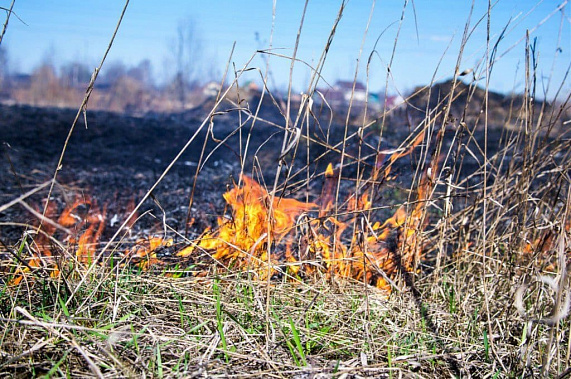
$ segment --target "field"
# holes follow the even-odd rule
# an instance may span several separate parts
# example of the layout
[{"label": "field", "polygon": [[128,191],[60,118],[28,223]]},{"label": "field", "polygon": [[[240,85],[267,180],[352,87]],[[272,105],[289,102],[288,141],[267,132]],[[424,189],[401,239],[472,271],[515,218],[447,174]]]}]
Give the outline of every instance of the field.
[{"label": "field", "polygon": [[176,113],[135,116],[86,109],[91,86],[79,110],[0,105],[0,127],[4,156],[0,163],[0,364],[1,377],[216,377],[359,378],[426,377],[568,377],[571,373],[571,278],[571,167],[570,94],[561,93],[552,101],[539,101],[533,49],[527,42],[524,93],[507,96],[491,91],[475,74],[489,72],[494,60],[484,59],[473,77],[457,70],[452,79],[416,88],[400,107],[374,112],[367,102],[350,101],[342,106],[331,106],[315,90],[298,98],[268,90],[246,91],[240,87],[240,73],[202,106]]}]

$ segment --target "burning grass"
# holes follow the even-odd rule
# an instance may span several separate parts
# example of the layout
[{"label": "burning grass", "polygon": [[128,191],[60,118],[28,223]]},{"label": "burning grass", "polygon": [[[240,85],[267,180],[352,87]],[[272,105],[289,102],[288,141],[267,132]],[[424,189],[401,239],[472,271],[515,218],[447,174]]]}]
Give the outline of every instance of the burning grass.
[{"label": "burning grass", "polygon": [[[436,156],[418,186],[416,204],[408,214],[404,206],[399,207],[393,216],[382,222],[368,220],[366,213],[371,214],[372,203],[367,192],[359,197],[354,194],[345,204],[345,210],[334,206],[334,193],[339,176],[330,163],[325,173],[319,204],[299,201],[291,198],[273,197],[257,182],[243,174],[240,179],[241,183],[222,195],[231,212],[218,218],[217,228],[204,230],[198,239],[174,248],[172,239],[149,236],[140,240],[122,254],[113,253],[120,265],[135,265],[144,270],[149,270],[158,265],[165,266],[169,264],[158,257],[159,250],[166,248],[176,249],[174,255],[201,265],[200,257],[207,257],[226,270],[250,271],[260,280],[283,275],[299,279],[306,278],[317,273],[329,276],[361,281],[390,293],[401,270],[412,272],[416,270],[421,257],[422,245],[421,236],[426,215],[426,205],[435,182],[431,176],[438,169]],[[64,239],[69,249],[75,251],[74,262],[77,266],[86,268],[109,260],[109,255],[104,257],[96,250],[106,224],[107,205],[100,209],[96,201],[86,196],[77,198],[61,212],[56,222],[50,220],[56,216],[54,203],[47,203],[45,220],[49,220],[45,228],[42,222],[35,230],[39,235],[28,250],[31,255],[19,254],[17,260],[9,264],[13,273],[8,285],[19,285],[24,275],[34,269],[48,270],[53,278],[60,274],[59,264],[65,264],[66,256],[55,257],[49,240],[59,228],[68,234]],[[408,152],[395,154],[387,161],[391,164],[397,159],[410,153],[422,140],[423,132]],[[383,169],[384,179],[389,177],[391,165]],[[198,272],[198,276],[205,276],[206,272]],[[132,214],[127,216],[130,221],[134,218]]]},{"label": "burning grass", "polygon": [[[559,174],[571,168],[564,142],[539,149],[536,153],[558,156],[557,171],[549,160],[534,158],[531,168],[542,185],[528,184],[533,199],[551,199],[550,205],[538,201],[539,211],[516,208],[521,178],[506,171],[498,172],[497,184],[488,187],[499,206],[494,207],[477,198],[443,218],[454,189],[446,186],[446,157],[435,149],[404,204],[397,206],[390,217],[379,219],[378,192],[371,181],[364,181],[343,201],[335,201],[342,170],[331,165],[317,179],[321,184],[313,203],[276,195],[246,175],[222,196],[227,207],[212,226],[188,241],[180,236],[145,236],[118,244],[106,253],[99,238],[111,224],[106,206],[85,195],[76,197],[58,213],[56,202],[47,205],[41,228],[34,234],[24,234],[20,243],[6,247],[12,258],[4,263],[4,287],[0,298],[4,323],[2,334],[3,371],[33,375],[160,376],[240,376],[243,371],[259,377],[274,373],[291,378],[321,373],[333,377],[346,375],[381,376],[403,373],[426,376],[459,375],[482,376],[487,373],[541,372],[544,357],[550,358],[551,374],[564,368],[568,354],[569,306],[571,299],[568,276],[570,211],[567,188],[558,186]],[[421,146],[420,138],[411,138],[413,146],[387,157],[379,155],[372,175],[377,190],[395,175],[391,165]],[[114,225],[123,221],[123,236],[133,227],[138,213],[133,203]],[[488,207],[487,239],[482,243],[480,215]],[[441,130],[431,144],[436,147],[450,134]],[[510,221],[522,215],[528,217],[524,227]]]},{"label": "burning grass", "polygon": [[[265,85],[261,97],[269,96],[281,121],[262,119],[270,110],[254,111],[240,100],[240,81],[250,68],[238,72],[228,91],[220,93],[204,121],[139,202],[131,201],[124,213],[111,216],[110,206],[84,194],[60,203],[54,190],[69,138],[52,180],[16,197],[0,207],[0,214],[19,206],[36,220],[30,223],[3,222],[1,226],[21,230],[16,240],[5,242],[2,234],[0,308],[0,371],[4,376],[189,377],[446,377],[565,377],[571,370],[570,278],[571,242],[571,149],[569,143],[569,94],[550,105],[536,101],[535,47],[526,41],[526,87],[518,109],[510,109],[505,119],[497,120],[488,116],[507,112],[488,108],[489,91],[475,85],[491,73],[492,59],[474,68],[474,82],[460,85],[456,73],[447,93],[432,94],[430,85],[407,99],[406,112],[419,111],[414,95],[428,99],[419,119],[406,114],[411,133],[397,149],[384,146],[387,131],[402,125],[390,124],[394,109],[372,121],[366,104],[357,126],[349,108],[344,125],[326,124],[308,95],[302,96],[292,121],[292,98],[283,105]],[[209,124],[198,163],[184,227],[173,227],[168,208],[161,208],[159,183]],[[194,212],[207,197],[194,194],[203,170],[209,143],[220,149],[230,144],[240,161],[227,191],[216,195],[226,204],[210,207],[217,215],[206,220]],[[223,140],[214,131],[215,119],[237,113],[236,126]],[[262,123],[274,133],[252,152],[255,125]],[[265,184],[271,167],[261,167],[269,161],[278,162],[273,186]],[[155,229],[136,227],[151,216],[161,221]],[[141,205],[152,199],[161,213],[141,212]],[[275,135],[284,136],[281,150],[272,145]],[[317,79],[327,56],[325,52],[314,73]],[[470,37],[468,20],[463,45]],[[311,96],[315,94],[317,80],[312,80]],[[89,90],[76,121],[89,100]],[[233,108],[219,110],[224,100]]]}]

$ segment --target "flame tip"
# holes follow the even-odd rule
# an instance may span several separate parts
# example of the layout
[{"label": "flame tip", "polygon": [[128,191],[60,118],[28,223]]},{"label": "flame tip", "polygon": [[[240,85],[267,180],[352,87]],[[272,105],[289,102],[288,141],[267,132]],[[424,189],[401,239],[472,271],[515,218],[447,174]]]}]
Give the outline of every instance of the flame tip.
[{"label": "flame tip", "polygon": [[333,177],[335,174],[332,163],[328,163],[327,167],[325,171],[325,176],[328,177]]}]

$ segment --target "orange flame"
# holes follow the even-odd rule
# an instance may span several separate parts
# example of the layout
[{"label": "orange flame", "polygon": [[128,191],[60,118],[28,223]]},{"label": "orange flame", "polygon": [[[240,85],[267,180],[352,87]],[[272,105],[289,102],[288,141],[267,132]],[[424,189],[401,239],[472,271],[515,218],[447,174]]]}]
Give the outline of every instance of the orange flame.
[{"label": "orange flame", "polygon": [[[232,208],[232,214],[230,219],[219,217],[218,222],[218,229],[214,231],[207,231],[200,239],[197,244],[198,248],[209,251],[214,251],[212,257],[226,265],[235,264],[239,267],[248,267],[259,268],[268,260],[267,243],[280,243],[284,236],[293,230],[296,217],[305,211],[315,208],[316,204],[300,202],[294,199],[274,198],[270,208],[271,197],[258,183],[246,176],[242,176],[243,184],[241,188],[237,186],[222,196]],[[186,256],[193,253],[195,249],[184,249],[178,256]]]},{"label": "orange flame", "polygon": [[330,177],[334,176],[334,172],[332,163],[329,163],[326,169],[325,174],[326,177]]},{"label": "orange flame", "polygon": [[[213,258],[228,266],[253,269],[263,278],[267,275],[264,263],[268,261],[267,244],[271,242],[273,246],[285,241],[285,252],[280,256],[277,249],[272,249],[272,255],[269,260],[274,265],[285,260],[289,265],[289,274],[305,276],[319,271],[334,276],[363,280],[384,290],[390,291],[392,282],[400,271],[414,271],[418,262],[422,245],[419,235],[422,229],[426,210],[426,202],[433,184],[428,175],[424,176],[417,190],[417,202],[409,214],[403,205],[388,219],[382,223],[376,222],[365,230],[360,230],[351,237],[343,235],[361,212],[372,208],[368,192],[358,197],[353,196],[347,204],[347,211],[334,216],[330,214],[336,179],[336,174],[330,164],[324,175],[324,183],[320,198],[319,217],[311,218],[308,213],[317,208],[316,204],[300,202],[294,199],[275,199],[270,208],[271,197],[259,184],[247,177],[243,177],[243,186],[234,188],[223,195],[232,210],[231,218],[218,218],[218,228],[213,231],[208,230],[195,242],[199,249],[211,252]],[[179,256],[188,256],[196,253],[196,248],[188,247],[179,252]],[[293,229],[297,224],[297,238],[293,238]],[[304,218],[297,218],[304,213]],[[367,235],[366,239],[358,236]]]},{"label": "orange flame", "polygon": [[139,266],[143,270],[148,270],[154,265],[162,263],[160,259],[157,256],[156,251],[162,247],[169,247],[173,245],[173,239],[164,239],[160,237],[150,237],[137,240],[136,245],[125,253],[131,259],[133,263]]},{"label": "orange flame", "polygon": [[[65,208],[58,220],[59,224],[66,227],[73,227],[76,234],[69,237],[69,243],[77,243],[76,257],[81,264],[92,264],[94,260],[96,250],[96,246],[105,228],[105,224],[107,209],[106,205],[102,211],[100,211],[96,201],[87,196],[77,197],[72,205]],[[83,227],[87,229],[82,232]]]},{"label": "orange flame", "polygon": [[333,165],[329,163],[324,174],[325,179],[319,201],[320,209],[320,217],[324,216],[330,211],[333,206],[335,199],[335,191],[339,177],[339,172],[337,172],[333,169]]},{"label": "orange flame", "polygon": [[[336,214],[332,212],[336,199],[339,174],[330,163],[325,171],[322,190],[317,203],[306,203],[290,198],[273,198],[257,181],[242,175],[242,186],[237,185],[222,196],[231,209],[229,217],[218,217],[217,228],[205,230],[200,238],[177,252],[178,257],[202,256],[205,251],[215,260],[227,267],[252,270],[262,279],[277,272],[277,265],[287,262],[290,275],[306,276],[317,273],[362,281],[389,292],[402,271],[413,272],[418,264],[423,246],[421,233],[425,226],[426,206],[434,186],[431,174],[437,170],[438,162],[434,157],[417,188],[416,203],[409,209],[402,205],[384,222],[367,220],[365,213],[370,216],[373,204],[372,195],[369,191],[351,196],[344,206],[335,207]],[[57,223],[72,230],[69,242],[77,245],[75,256],[81,264],[93,264],[96,256],[96,245],[105,229],[106,206],[101,212],[95,200],[85,196],[77,199],[60,214]],[[157,255],[159,249],[173,246],[172,239],[151,237],[138,240],[134,247],[126,251],[125,256],[145,271],[154,265],[165,263]],[[424,135],[422,131],[406,151],[392,155],[384,172],[385,178],[389,175],[392,163],[397,159],[408,154],[423,141]],[[47,239],[29,265],[38,268],[42,263],[39,257],[50,257]],[[55,216],[56,210],[52,206],[46,214],[51,218]],[[48,236],[55,232],[55,228],[45,228]],[[373,180],[381,172],[377,167],[373,173]],[[133,210],[134,201],[127,209]],[[130,227],[136,215],[129,220]]]},{"label": "orange flame", "polygon": [[[86,196],[76,198],[73,203],[64,209],[57,220],[57,224],[65,228],[73,228],[67,231],[73,235],[66,235],[70,244],[77,244],[76,255],[79,263],[86,264],[93,263],[97,244],[105,228],[106,207],[100,212],[95,201]],[[9,284],[15,285],[19,284],[23,278],[22,274],[28,272],[32,269],[37,269],[41,268],[48,272],[51,277],[57,277],[60,273],[60,269],[52,256],[50,241],[56,231],[56,224],[44,223],[34,240],[32,255],[26,264],[29,266],[18,270]],[[57,216],[57,207],[55,202],[50,202],[46,208],[45,217],[51,221]]]},{"label": "orange flame", "polygon": [[[392,166],[396,160],[397,160],[412,153],[412,151],[424,140],[425,132],[423,129],[407,149],[401,152],[395,152],[391,154],[387,161],[388,163],[385,165],[383,161],[385,158],[387,153],[380,153],[377,157],[377,164],[376,164],[372,174],[372,180],[376,181],[380,179],[388,179],[392,170]],[[383,178],[379,178],[379,174],[383,165],[385,167],[383,174]]]}]

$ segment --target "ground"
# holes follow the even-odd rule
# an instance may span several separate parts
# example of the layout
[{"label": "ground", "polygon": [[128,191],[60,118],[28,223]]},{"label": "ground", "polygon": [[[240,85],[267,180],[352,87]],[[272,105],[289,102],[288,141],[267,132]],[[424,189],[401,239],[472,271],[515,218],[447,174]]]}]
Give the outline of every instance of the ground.
[{"label": "ground", "polygon": [[[57,174],[56,197],[67,196],[77,191],[97,197],[100,203],[109,201],[111,207],[120,207],[133,198],[137,201],[152,186],[190,139],[197,133],[193,141],[174,163],[168,174],[153,192],[154,198],[174,221],[173,228],[183,227],[195,175],[202,155],[202,162],[192,203],[201,212],[212,214],[220,211],[223,205],[222,194],[238,179],[243,166],[239,162],[244,159],[243,172],[259,178],[262,173],[265,183],[272,183],[275,176],[283,140],[283,116],[272,106],[265,107],[252,129],[245,113],[229,112],[215,117],[213,131],[202,154],[208,123],[198,132],[210,109],[206,105],[181,114],[134,117],[106,112],[87,112],[87,128],[82,113],[67,145],[61,167]],[[3,106],[0,124],[4,154],[1,162],[0,181],[4,183],[0,195],[0,202],[4,203],[53,176],[67,136],[78,111],[70,109],[48,109],[23,106]],[[303,171],[308,166],[312,176],[321,174],[328,163],[339,164],[341,156],[313,142],[308,162],[305,146],[300,147],[293,161],[292,153],[283,160],[291,163],[282,170],[282,177],[288,169]],[[329,123],[328,117],[322,116],[323,124],[311,131],[313,137],[331,145],[339,144],[343,137],[343,125]],[[383,139],[382,148],[393,149],[403,142],[410,131],[404,120],[393,121]],[[353,138],[345,150],[354,157],[358,154],[357,139]],[[375,147],[378,142],[378,129],[370,128],[368,142]],[[319,195],[320,183],[316,182],[309,191],[310,201]],[[14,209],[0,214],[0,221],[14,220]],[[153,208],[158,211],[153,200],[149,199],[143,211]],[[345,170],[347,178],[355,174],[355,164]],[[398,168],[411,166],[410,160],[403,159]],[[236,133],[236,126],[244,123],[240,132]],[[360,154],[365,155],[369,149],[365,146]],[[354,133],[357,127],[351,127],[349,134]],[[293,196],[302,197],[306,194],[299,193]],[[213,142],[213,137],[222,143]],[[34,198],[38,202],[41,195]]]},{"label": "ground", "polygon": [[[565,372],[570,327],[561,303],[566,297],[565,276],[554,257],[565,257],[565,246],[558,248],[569,215],[565,182],[570,166],[568,143],[558,117],[551,136],[539,127],[533,137],[518,131],[502,109],[496,109],[485,128],[477,101],[467,113],[456,103],[449,116],[427,117],[420,101],[382,117],[354,109],[348,119],[344,108],[335,112],[314,108],[309,128],[302,127],[299,147],[282,154],[285,120],[275,104],[265,101],[259,113],[252,115],[256,99],[237,112],[235,104],[225,103],[211,119],[212,101],[184,113],[138,117],[102,112],[81,113],[68,141],[60,168],[57,164],[78,111],[1,105],[0,134],[4,152],[0,161],[0,255],[3,264],[0,315],[2,319],[0,373],[5,376],[212,377],[291,377],[295,378],[425,376],[515,376]],[[50,199],[60,213],[78,197],[95,199],[100,208],[108,207],[98,249],[110,241],[133,206],[141,201],[137,222],[111,246],[118,253],[132,248],[137,240],[154,236],[173,238],[176,247],[202,236],[231,214],[223,196],[245,173],[269,190],[278,176],[278,196],[323,204],[329,162],[342,175],[338,203],[354,191],[356,181],[369,179],[373,172],[391,167],[390,178],[379,183],[371,212],[355,218],[363,230],[374,230],[372,220],[385,220],[402,204],[417,211],[415,197],[424,177],[436,190],[427,203],[425,234],[418,232],[405,242],[424,235],[423,258],[417,270],[399,273],[391,295],[363,282],[339,278],[324,271],[288,279],[283,274],[260,280],[256,271],[230,266],[219,272],[187,259],[183,268],[166,245],[156,256],[173,264],[154,270],[118,266],[78,265],[62,257],[73,256],[74,243],[58,230],[49,245],[61,253],[59,276],[25,275],[19,286],[12,285],[14,258],[34,249],[28,230],[37,225],[48,187],[9,206],[11,201],[57,176]],[[377,245],[398,244],[401,225]],[[295,105],[290,119],[295,123],[297,112]],[[491,160],[484,170],[484,152]],[[555,296],[542,287],[550,283]],[[507,102],[493,95],[499,105]],[[483,184],[490,198],[482,196]]]}]

